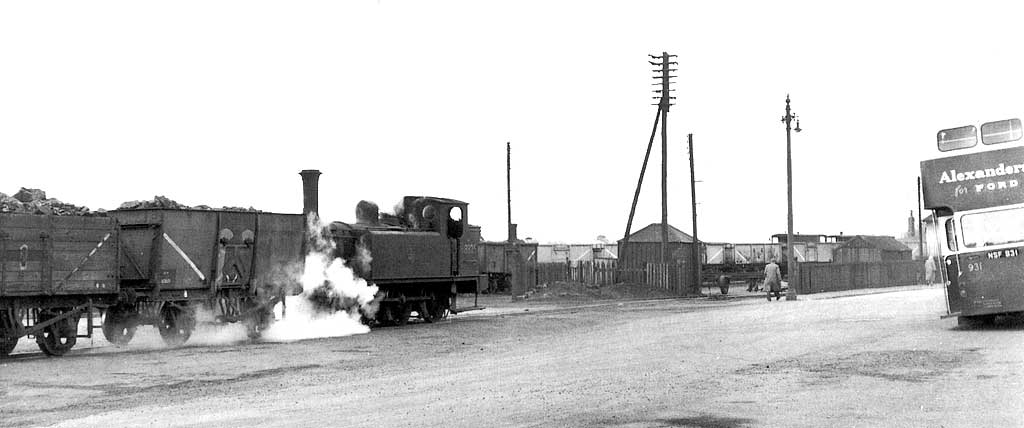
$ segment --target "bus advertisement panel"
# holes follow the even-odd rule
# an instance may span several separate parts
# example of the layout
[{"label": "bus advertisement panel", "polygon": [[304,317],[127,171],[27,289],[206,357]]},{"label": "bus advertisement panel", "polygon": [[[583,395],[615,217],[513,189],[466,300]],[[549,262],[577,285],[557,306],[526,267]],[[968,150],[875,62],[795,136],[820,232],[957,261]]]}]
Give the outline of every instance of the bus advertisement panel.
[{"label": "bus advertisement panel", "polygon": [[947,208],[955,212],[1000,206],[1024,201],[1024,147],[1012,147],[1005,149],[960,155],[921,162],[922,186],[925,209]]}]

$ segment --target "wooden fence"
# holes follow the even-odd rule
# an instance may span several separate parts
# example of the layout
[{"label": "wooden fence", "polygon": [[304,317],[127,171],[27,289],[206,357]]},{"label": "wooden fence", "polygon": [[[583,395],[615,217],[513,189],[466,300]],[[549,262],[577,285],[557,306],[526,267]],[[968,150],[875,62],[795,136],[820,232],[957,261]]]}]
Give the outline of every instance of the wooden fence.
[{"label": "wooden fence", "polygon": [[800,263],[798,268],[799,284],[796,290],[798,294],[804,294],[857,289],[886,287],[918,284],[922,283],[924,276],[924,263],[920,261],[894,261],[891,262],[831,263]]},{"label": "wooden fence", "polygon": [[[796,288],[797,294],[802,294],[919,284],[924,280],[924,263],[919,261],[894,261],[889,262],[832,263],[824,262],[808,262],[799,264],[799,283]],[[606,261],[569,263],[543,263],[535,266],[536,283],[571,282],[602,286],[607,286],[617,283],[633,284],[675,291],[682,295],[686,292],[686,267],[678,264],[645,264],[643,268],[636,268],[617,270],[616,261]]]},{"label": "wooden fence", "polygon": [[684,277],[684,267],[677,264],[657,264],[647,263],[643,268],[639,268],[618,270],[614,260],[593,262],[585,261],[574,263],[544,263],[536,265],[537,283],[552,283],[557,281],[570,282],[577,282],[591,285],[606,286],[618,283],[634,284],[638,285],[677,291],[682,293],[685,288],[681,281]]}]

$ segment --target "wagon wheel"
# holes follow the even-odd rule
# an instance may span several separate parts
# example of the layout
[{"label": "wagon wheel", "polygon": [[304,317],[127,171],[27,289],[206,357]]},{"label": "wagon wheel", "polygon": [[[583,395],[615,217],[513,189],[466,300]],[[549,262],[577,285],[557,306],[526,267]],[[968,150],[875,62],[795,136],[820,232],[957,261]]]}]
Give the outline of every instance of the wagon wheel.
[{"label": "wagon wheel", "polygon": [[15,318],[12,310],[0,310],[0,359],[10,354],[16,346],[18,342],[22,328],[20,320]]},{"label": "wagon wheel", "polygon": [[[76,344],[77,338],[77,331],[79,316],[76,314],[46,327],[35,335],[38,347],[47,355],[56,356],[60,356],[66,354]],[[44,322],[62,315],[58,312],[44,311],[39,314],[38,322]]]},{"label": "wagon wheel", "polygon": [[15,336],[10,336],[4,335],[0,337],[0,358],[6,357],[11,353],[16,346],[19,338]]},{"label": "wagon wheel", "polygon": [[271,308],[265,306],[254,310],[243,321],[246,327],[248,337],[251,339],[257,339],[270,327],[274,320],[274,316]]},{"label": "wagon wheel", "polygon": [[113,307],[108,309],[105,313],[102,328],[103,333],[106,340],[115,345],[122,346],[128,344],[133,338],[137,328],[137,324],[131,314]]},{"label": "wagon wheel", "polygon": [[195,326],[195,318],[190,312],[179,307],[165,304],[161,311],[160,320],[158,327],[160,334],[165,343],[170,346],[179,346],[185,343],[189,338]]},{"label": "wagon wheel", "polygon": [[106,340],[114,345],[121,346],[127,345],[133,338],[137,328],[137,326],[128,324],[123,322],[115,322],[105,321],[102,326],[103,333]]}]

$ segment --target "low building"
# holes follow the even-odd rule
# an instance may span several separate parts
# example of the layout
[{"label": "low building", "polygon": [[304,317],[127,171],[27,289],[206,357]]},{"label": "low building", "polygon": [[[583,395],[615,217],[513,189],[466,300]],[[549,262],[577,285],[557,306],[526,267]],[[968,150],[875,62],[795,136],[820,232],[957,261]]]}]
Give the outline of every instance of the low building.
[{"label": "low building", "polygon": [[[661,233],[661,223],[653,223],[628,236],[628,240],[618,240],[618,254],[620,261],[625,263],[625,268],[640,267],[648,263],[661,263],[661,244],[662,240]],[[693,244],[693,237],[670,225],[667,225],[667,257],[669,262],[681,261],[689,262],[692,254]]]},{"label": "low building", "polygon": [[912,249],[900,242],[895,237],[889,236],[857,235],[833,249],[833,262],[838,263],[905,261],[913,260]]}]

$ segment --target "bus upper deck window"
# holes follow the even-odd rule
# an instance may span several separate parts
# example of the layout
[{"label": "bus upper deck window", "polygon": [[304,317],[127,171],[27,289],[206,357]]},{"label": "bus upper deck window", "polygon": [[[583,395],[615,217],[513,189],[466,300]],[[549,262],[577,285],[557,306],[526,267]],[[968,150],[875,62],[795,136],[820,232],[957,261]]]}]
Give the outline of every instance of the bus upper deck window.
[{"label": "bus upper deck window", "polygon": [[937,134],[938,149],[943,152],[953,150],[963,149],[973,147],[977,144],[978,139],[977,132],[977,128],[972,125],[939,131]]},{"label": "bus upper deck window", "polygon": [[1021,122],[1018,118],[986,123],[981,126],[982,143],[988,145],[1016,141],[1020,139],[1024,136],[1024,130],[1022,130]]},{"label": "bus upper deck window", "polygon": [[953,219],[948,219],[945,223],[946,236],[948,249],[952,251],[957,251],[957,244]]}]

